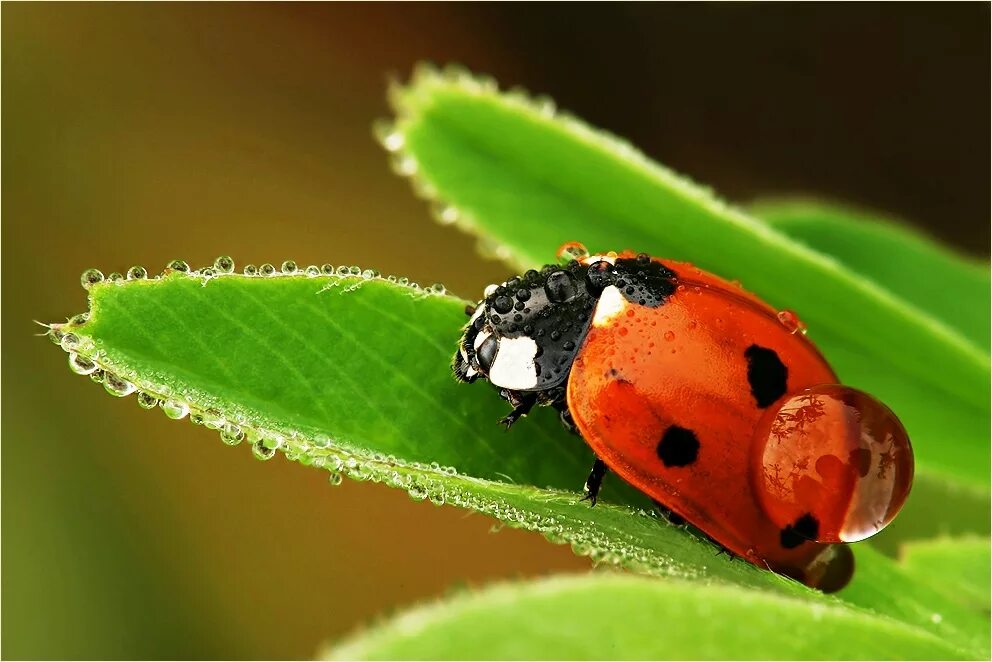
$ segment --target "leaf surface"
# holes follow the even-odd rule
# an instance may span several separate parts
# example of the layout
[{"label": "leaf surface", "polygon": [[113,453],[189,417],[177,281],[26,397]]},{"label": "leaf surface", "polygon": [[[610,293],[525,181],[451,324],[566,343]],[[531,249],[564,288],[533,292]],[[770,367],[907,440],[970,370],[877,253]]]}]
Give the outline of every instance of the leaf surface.
[{"label": "leaf surface", "polygon": [[820,604],[723,585],[701,586],[687,583],[605,574],[555,577],[527,584],[504,584],[411,610],[325,653],[325,659],[592,659],[952,659],[969,656],[936,636],[910,629],[898,622],[847,607]]},{"label": "leaf surface", "polygon": [[[715,557],[716,549],[709,543],[642,510],[643,497],[616,481],[605,487],[604,502],[591,509],[574,489],[581,485],[592,456],[580,439],[566,433],[550,410],[541,410],[506,433],[495,422],[507,410],[490,387],[458,385],[449,374],[448,361],[464,318],[464,301],[376,277],[291,275],[265,278],[228,275],[210,278],[174,272],[155,279],[100,283],[90,288],[90,317],[52,327],[76,370],[89,366],[112,394],[140,392],[139,402],[159,405],[168,416],[189,418],[220,431],[229,444],[244,439],[261,458],[281,451],[290,459],[362,480],[375,480],[406,490],[412,497],[469,508],[495,517],[508,525],[534,530],[598,561],[618,564],[647,575],[695,580],[702,585],[731,584],[825,604],[852,606],[885,614],[971,650],[983,650],[973,635],[981,626],[972,612],[926,586],[911,590],[892,560],[859,545],[856,581],[837,598],[823,595],[749,564]],[[930,618],[936,609],[945,616],[939,623]]]}]

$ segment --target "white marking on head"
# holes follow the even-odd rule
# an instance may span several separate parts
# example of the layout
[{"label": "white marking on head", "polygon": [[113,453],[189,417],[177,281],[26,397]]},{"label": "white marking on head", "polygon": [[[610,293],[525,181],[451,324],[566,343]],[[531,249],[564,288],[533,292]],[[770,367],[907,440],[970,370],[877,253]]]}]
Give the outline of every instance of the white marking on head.
[{"label": "white marking on head", "polygon": [[478,333],[473,343],[474,350],[478,350],[482,343],[488,338],[492,335],[492,331],[484,330]]},{"label": "white marking on head", "polygon": [[526,389],[533,388],[537,383],[537,373],[534,359],[537,353],[537,344],[532,338],[524,336],[516,338],[509,338],[503,337],[499,339],[499,348],[488,375],[489,381],[495,385],[505,388],[514,389]]},{"label": "white marking on head", "polygon": [[596,306],[592,322],[593,326],[600,327],[606,326],[615,318],[623,312],[627,305],[627,301],[617,287],[610,285],[605,288],[600,296]]},{"label": "white marking on head", "polygon": [[495,284],[491,284],[486,286],[484,290],[484,297],[488,298],[490,296],[495,292],[498,286]]}]

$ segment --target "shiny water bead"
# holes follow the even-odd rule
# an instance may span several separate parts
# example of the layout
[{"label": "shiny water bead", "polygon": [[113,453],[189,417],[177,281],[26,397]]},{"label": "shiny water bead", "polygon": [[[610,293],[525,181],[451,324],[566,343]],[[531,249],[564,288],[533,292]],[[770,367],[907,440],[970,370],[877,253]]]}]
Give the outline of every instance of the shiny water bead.
[{"label": "shiny water bead", "polygon": [[77,326],[84,324],[89,321],[89,313],[80,313],[68,318],[68,324],[72,325]]},{"label": "shiny water bead", "polygon": [[77,349],[80,344],[80,339],[75,333],[65,333],[61,336],[60,343],[62,349],[68,352]]},{"label": "shiny water bead", "polygon": [[134,392],[137,388],[132,383],[112,373],[105,373],[103,384],[106,391],[112,395],[119,397],[124,397]]},{"label": "shiny water bead", "polygon": [[446,293],[446,289],[444,285],[440,283],[435,283],[429,288],[432,293],[442,295]]},{"label": "shiny water bead", "polygon": [[281,272],[284,274],[293,274],[297,272],[298,268],[296,262],[292,260],[287,260],[282,263],[281,268]]},{"label": "shiny water bead", "polygon": [[89,289],[91,286],[101,282],[104,280],[104,274],[95,268],[90,268],[83,272],[80,279],[82,285],[85,289]]},{"label": "shiny water bead", "polygon": [[167,265],[167,269],[180,272],[187,273],[190,271],[190,267],[185,261],[181,260],[173,260]]},{"label": "shiny water bead", "polygon": [[142,280],[147,278],[147,271],[144,267],[140,266],[132,266],[127,272],[126,276],[127,280]]},{"label": "shiny water bead", "polygon": [[263,461],[269,460],[274,457],[277,449],[268,447],[264,442],[264,440],[259,440],[252,444],[252,452],[256,459]]},{"label": "shiny water bead", "polygon": [[222,440],[225,444],[233,446],[240,444],[245,437],[244,433],[240,427],[234,424],[228,423],[221,430],[220,435]]},{"label": "shiny water bead", "polygon": [[307,277],[315,277],[321,274],[320,268],[315,265],[311,265],[305,268],[305,273]]},{"label": "shiny water bead", "polygon": [[97,363],[87,358],[74,353],[70,353],[68,362],[71,370],[77,374],[84,375],[90,375],[98,369]]},{"label": "shiny water bead", "polygon": [[252,264],[247,264],[243,269],[243,274],[250,277],[258,275],[258,268]]},{"label": "shiny water bead", "polygon": [[217,273],[224,274],[233,273],[235,266],[234,260],[228,256],[220,256],[215,259],[213,267]]},{"label": "shiny water bead", "polygon": [[273,276],[276,272],[275,266],[269,263],[265,263],[259,268],[259,272],[261,275],[266,277]]},{"label": "shiny water bead", "polygon": [[160,405],[166,416],[173,419],[181,419],[189,414],[189,408],[187,404],[181,401],[175,400],[165,400],[167,401],[162,401]]},{"label": "shiny water bead", "polygon": [[208,278],[212,278],[216,276],[218,271],[211,267],[207,267],[202,269],[198,272],[201,277]]},{"label": "shiny water bead", "polygon": [[751,472],[752,484],[761,507],[771,520],[783,529],[783,537],[822,542],[856,542],[878,533],[896,516],[910,492],[914,470],[913,452],[907,433],[892,411],[868,393],[840,385],[822,385],[799,392],[765,414],[756,428],[751,451]]},{"label": "shiny water bead", "polygon": [[334,266],[326,263],[321,266],[320,270],[323,275],[333,275],[335,272]]},{"label": "shiny water bead", "polygon": [[578,242],[566,242],[560,246],[557,252],[557,257],[560,263],[567,263],[576,260],[580,260],[589,257],[589,252],[585,246]]},{"label": "shiny water bead", "polygon": [[361,267],[355,266],[351,266],[348,270],[348,274],[356,276],[361,275],[362,271]]},{"label": "shiny water bead", "polygon": [[137,396],[138,405],[144,409],[151,409],[155,407],[160,403],[157,397],[151,394],[144,392],[139,392]]}]

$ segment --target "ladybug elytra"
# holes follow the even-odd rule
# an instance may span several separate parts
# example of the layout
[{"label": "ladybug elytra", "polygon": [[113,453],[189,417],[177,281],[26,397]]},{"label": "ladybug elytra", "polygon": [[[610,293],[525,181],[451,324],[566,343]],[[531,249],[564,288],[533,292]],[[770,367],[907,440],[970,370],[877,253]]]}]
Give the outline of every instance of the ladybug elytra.
[{"label": "ladybug elytra", "polygon": [[567,264],[546,266],[487,288],[484,299],[466,311],[470,316],[451,367],[459,381],[488,380],[514,408],[501,422],[509,427],[538,404],[555,407],[565,428],[580,435],[597,455],[584,490],[593,505],[608,469],[654,500],[671,518],[688,522],[725,549],[749,561],[829,592],[845,586],[853,572],[853,556],[844,544],[876,534],[894,518],[910,492],[914,459],[907,433],[890,409],[868,394],[842,385],[793,312],[777,310],[736,285],[689,264],[629,252],[589,255],[580,244],[569,243],[558,252]]}]

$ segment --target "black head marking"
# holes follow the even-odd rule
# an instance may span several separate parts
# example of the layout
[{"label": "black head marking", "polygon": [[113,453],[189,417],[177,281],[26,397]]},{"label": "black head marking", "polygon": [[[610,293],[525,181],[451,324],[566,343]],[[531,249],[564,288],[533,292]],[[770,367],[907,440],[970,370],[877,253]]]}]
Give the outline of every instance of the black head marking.
[{"label": "black head marking", "polygon": [[773,350],[755,345],[751,345],[744,353],[748,364],[747,375],[751,390],[759,408],[766,408],[786,394],[788,370]]},{"label": "black head marking", "polygon": [[818,521],[812,514],[806,513],[797,519],[794,523],[783,528],[780,533],[780,545],[786,549],[792,549],[808,541],[815,541],[818,534]]},{"label": "black head marking", "polygon": [[655,307],[661,305],[675,292],[677,284],[677,274],[657,261],[653,260],[645,254],[641,254],[635,258],[622,258],[616,260],[613,270],[613,284],[621,291],[627,300],[644,306]]},{"label": "black head marking", "polygon": [[666,430],[657,446],[657,453],[663,464],[667,467],[683,467],[692,464],[697,458],[700,444],[696,436],[691,430],[674,425]]}]

